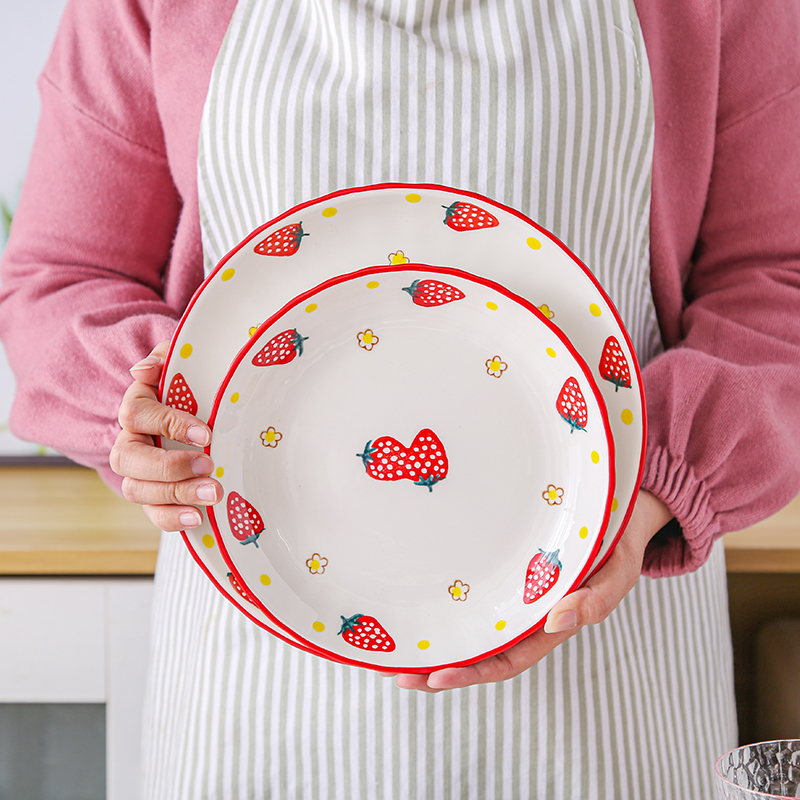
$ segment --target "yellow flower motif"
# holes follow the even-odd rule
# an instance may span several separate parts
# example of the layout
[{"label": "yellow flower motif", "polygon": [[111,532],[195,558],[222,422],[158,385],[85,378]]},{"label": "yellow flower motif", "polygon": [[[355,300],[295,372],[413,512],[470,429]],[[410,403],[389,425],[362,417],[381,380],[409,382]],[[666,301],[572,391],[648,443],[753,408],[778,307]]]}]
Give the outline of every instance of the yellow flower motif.
[{"label": "yellow flower motif", "polygon": [[364,331],[358,333],[357,337],[359,346],[368,351],[371,351],[375,345],[379,342],[379,338],[371,329],[367,329]]},{"label": "yellow flower motif", "polygon": [[306,561],[306,565],[310,573],[315,574],[323,574],[328,563],[328,559],[320,556],[318,553],[314,553],[311,558]]},{"label": "yellow flower motif", "polygon": [[499,355],[496,355],[485,362],[488,374],[494,377],[499,378],[508,367],[506,363],[502,361]]},{"label": "yellow flower motif", "polygon": [[282,438],[282,434],[273,427],[269,427],[266,431],[262,431],[260,434],[261,441],[264,446],[274,448]]},{"label": "yellow flower motif", "polygon": [[395,265],[409,263],[410,259],[406,256],[402,250],[398,250],[397,252],[389,254],[388,259],[390,264]]},{"label": "yellow flower motif", "polygon": [[554,313],[546,303],[538,307],[544,316],[549,319],[554,319]]},{"label": "yellow flower motif", "polygon": [[545,499],[549,505],[558,505],[562,504],[564,491],[563,488],[557,487],[554,485],[550,484],[542,494],[543,499]]},{"label": "yellow flower motif", "polygon": [[464,601],[467,599],[467,595],[470,589],[470,586],[457,579],[452,586],[450,586],[448,590],[452,598],[457,601]]}]

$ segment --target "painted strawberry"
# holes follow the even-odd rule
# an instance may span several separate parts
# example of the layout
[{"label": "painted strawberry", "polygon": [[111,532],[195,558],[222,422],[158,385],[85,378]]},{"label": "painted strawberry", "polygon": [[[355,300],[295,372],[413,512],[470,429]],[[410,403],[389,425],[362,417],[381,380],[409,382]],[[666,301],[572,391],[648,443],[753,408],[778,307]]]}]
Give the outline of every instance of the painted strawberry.
[{"label": "painted strawberry", "polygon": [[559,551],[546,552],[540,549],[538,554],[533,557],[529,563],[526,574],[523,596],[523,602],[529,604],[539,599],[554,586],[560,576],[561,568],[561,563],[558,558]]},{"label": "painted strawberry", "polygon": [[231,491],[228,498],[227,509],[229,526],[234,537],[243,545],[253,543],[258,547],[258,539],[264,528],[263,520],[257,510],[239,494]]},{"label": "painted strawberry", "polygon": [[185,411],[193,415],[197,413],[198,405],[195,398],[184,377],[181,373],[176,373],[169,386],[165,402],[166,405],[179,410]]},{"label": "painted strawberry", "polygon": [[228,572],[227,576],[232,587],[240,596],[251,604],[256,605],[256,602],[252,594],[248,591],[246,587],[241,584],[233,574],[232,572]]},{"label": "painted strawberry", "polygon": [[604,345],[599,366],[599,370],[601,377],[615,385],[615,392],[621,386],[625,388],[631,388],[631,378],[629,365],[622,349],[617,339],[613,336],[609,336]]},{"label": "painted strawberry", "polygon": [[275,336],[252,358],[252,364],[261,367],[286,364],[303,354],[303,343],[308,337],[301,336],[296,329],[289,329]]},{"label": "painted strawberry", "polygon": [[395,650],[396,646],[394,641],[373,616],[356,614],[348,618],[341,616],[342,624],[339,634],[349,644],[360,649],[372,652],[390,652]]},{"label": "painted strawberry", "polygon": [[409,286],[402,289],[409,294],[416,305],[424,307],[435,307],[463,299],[465,295],[461,290],[446,283],[431,279],[421,280],[417,279]]},{"label": "painted strawberry", "polygon": [[309,235],[303,231],[302,222],[298,222],[284,227],[270,234],[264,239],[254,246],[254,252],[261,255],[270,256],[292,256],[298,251],[302,238]]},{"label": "painted strawberry", "polygon": [[556,407],[560,415],[570,425],[571,431],[577,430],[585,430],[588,417],[587,405],[578,383],[574,377],[570,377],[564,384],[556,402]]},{"label": "painted strawberry", "polygon": [[455,231],[465,231],[496,227],[499,223],[498,219],[487,211],[473,204],[457,200],[448,207],[441,206],[447,210],[443,223]]},{"label": "painted strawberry", "polygon": [[449,465],[443,444],[437,435],[431,429],[423,429],[417,434],[410,447],[406,447],[393,437],[385,436],[367,442],[363,453],[357,454],[363,461],[367,474],[374,479],[384,481],[411,480],[415,485],[426,486],[432,492],[433,486],[447,476]]}]

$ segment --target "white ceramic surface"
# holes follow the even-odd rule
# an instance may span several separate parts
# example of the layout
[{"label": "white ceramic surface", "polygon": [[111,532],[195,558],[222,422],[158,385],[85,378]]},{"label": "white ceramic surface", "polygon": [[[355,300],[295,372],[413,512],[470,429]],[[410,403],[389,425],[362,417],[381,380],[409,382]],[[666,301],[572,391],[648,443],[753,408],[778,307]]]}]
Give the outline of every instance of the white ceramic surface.
[{"label": "white ceramic surface", "polygon": [[[615,448],[616,489],[608,529],[591,571],[595,572],[608,556],[626,524],[641,479],[646,431],[643,389],[635,354],[615,307],[590,271],[553,236],[519,212],[478,195],[442,186],[389,184],[344,190],[293,208],[255,231],[226,256],[199,289],[176,330],[164,371],[162,396],[178,375],[187,384],[200,417],[208,419],[219,384],[233,358],[268,314],[324,280],[365,267],[413,260],[429,264],[454,266],[498,282],[538,306],[565,333],[592,370],[607,406]],[[183,535],[189,550],[207,574],[224,576],[227,568],[208,520]],[[445,223],[447,210],[460,201],[489,211],[498,224],[471,230],[455,230]],[[260,255],[254,248],[279,230],[291,234],[285,239],[298,245],[290,256]],[[614,383],[604,377],[605,355],[617,342],[630,379]],[[234,592],[226,579],[216,583],[228,598],[266,629],[275,628],[268,617]],[[165,447],[179,447],[173,442],[164,442]]]},{"label": "white ceramic surface", "polygon": [[[279,628],[327,656],[381,669],[425,671],[474,661],[505,648],[540,625],[552,605],[585,577],[607,525],[613,494],[613,446],[604,404],[589,370],[565,337],[536,307],[492,283],[457,271],[411,265],[371,269],[335,279],[297,298],[258,330],[225,379],[210,417],[214,439],[209,451],[220,472],[226,498],[211,515],[218,543],[231,570]],[[373,638],[359,635],[370,622],[383,632]]]}]

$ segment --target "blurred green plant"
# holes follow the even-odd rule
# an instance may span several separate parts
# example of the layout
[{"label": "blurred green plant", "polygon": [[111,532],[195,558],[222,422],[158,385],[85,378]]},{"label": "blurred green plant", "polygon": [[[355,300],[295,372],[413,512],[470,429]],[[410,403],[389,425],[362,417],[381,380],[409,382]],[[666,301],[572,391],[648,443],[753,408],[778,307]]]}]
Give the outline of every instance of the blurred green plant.
[{"label": "blurred green plant", "polygon": [[0,195],[0,215],[2,218],[4,237],[7,242],[9,236],[13,217],[13,212],[7,201],[2,197]]}]

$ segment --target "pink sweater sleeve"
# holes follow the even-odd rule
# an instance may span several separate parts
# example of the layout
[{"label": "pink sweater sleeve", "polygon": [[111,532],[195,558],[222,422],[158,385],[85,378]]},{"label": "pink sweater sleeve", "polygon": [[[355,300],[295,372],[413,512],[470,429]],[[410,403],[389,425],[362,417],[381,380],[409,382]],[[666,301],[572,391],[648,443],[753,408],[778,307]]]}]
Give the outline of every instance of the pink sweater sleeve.
[{"label": "pink sweater sleeve", "polygon": [[[800,491],[800,134],[800,50],[800,5],[768,1],[756,4],[735,1],[715,10],[711,4],[694,3],[696,15],[706,14],[702,21],[673,27],[650,20],[651,39],[666,39],[653,63],[657,127],[651,247],[653,285],[667,350],[644,369],[650,427],[644,486],[666,503],[679,521],[682,535],[656,537],[647,553],[644,571],[656,576],[696,569],[707,560],[713,542],[725,532],[746,527],[776,512]],[[701,76],[718,73],[717,82]]]},{"label": "pink sweater sleeve", "polygon": [[[148,47],[148,25],[137,5],[119,2],[93,5],[74,3],[68,6],[51,58],[40,80],[42,114],[30,166],[2,266],[0,332],[17,375],[17,393],[10,423],[18,436],[52,446],[78,462],[97,468],[113,486],[119,483],[108,467],[108,453],[118,430],[116,419],[121,397],[130,382],[128,368],[151,350],[155,343],[169,338],[180,312],[164,301],[163,282],[182,205],[172,179],[155,107]],[[117,32],[115,38],[75,34],[80,30]],[[116,49],[116,58],[108,58],[108,48]],[[97,8],[104,14],[114,19],[98,19]]]},{"label": "pink sweater sleeve", "polygon": [[[800,7],[794,2],[732,0],[637,0],[653,76],[656,132],[651,223],[651,279],[666,352],[644,368],[650,426],[644,486],[666,502],[680,523],[679,535],[656,537],[648,551],[644,570],[653,576],[698,568],[718,536],[765,518],[800,491],[800,146],[796,125],[800,115]],[[197,130],[208,76],[235,0],[157,1],[155,10],[134,0],[71,0],[41,84],[43,112],[30,170],[2,266],[0,331],[17,374],[18,391],[10,422],[18,435],[49,445],[98,470],[114,486],[119,480],[108,470],[108,453],[117,431],[117,408],[129,380],[128,367],[169,335],[203,273],[195,179]]]}]

